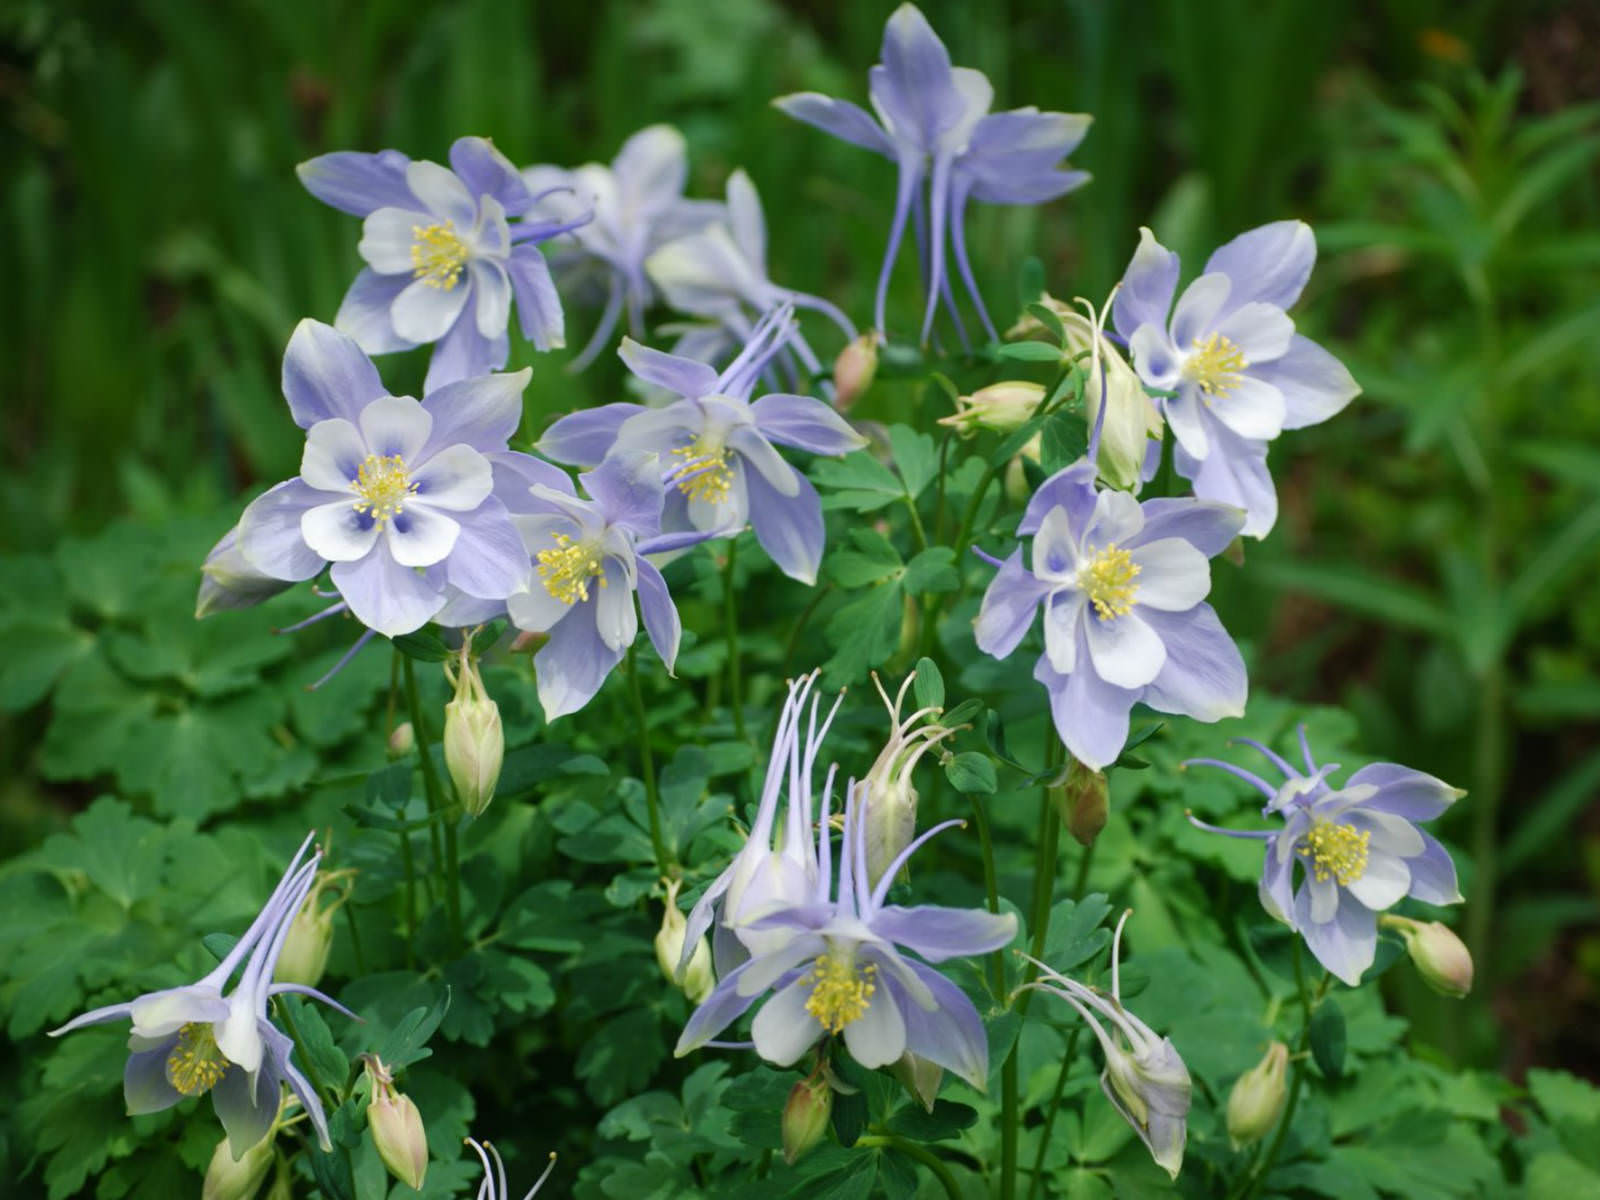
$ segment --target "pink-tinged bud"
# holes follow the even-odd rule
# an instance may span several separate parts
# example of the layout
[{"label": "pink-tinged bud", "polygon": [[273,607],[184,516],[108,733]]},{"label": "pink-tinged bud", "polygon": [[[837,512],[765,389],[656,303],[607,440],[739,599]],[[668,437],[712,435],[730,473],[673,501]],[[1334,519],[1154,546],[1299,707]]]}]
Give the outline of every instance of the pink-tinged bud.
[{"label": "pink-tinged bud", "polygon": [[932,1062],[907,1051],[890,1068],[891,1073],[907,1090],[910,1095],[928,1112],[932,1112],[943,1077],[943,1068]]},{"label": "pink-tinged bud", "polygon": [[849,343],[836,358],[834,366],[835,406],[842,411],[847,411],[869,389],[875,378],[882,335],[875,331],[868,331]]},{"label": "pink-tinged bud", "polygon": [[395,1088],[390,1074],[378,1058],[366,1056],[366,1068],[372,1084],[372,1098],[367,1108],[368,1126],[378,1156],[395,1178],[415,1189],[421,1190],[426,1173],[429,1154],[424,1126],[419,1111],[413,1101]]},{"label": "pink-tinged bud", "polygon": [[658,965],[669,982],[681,988],[689,1000],[697,1005],[703,1002],[715,987],[715,980],[708,941],[702,934],[681,976],[677,970],[682,958],[688,923],[675,903],[680,882],[673,880],[668,883],[662,923],[653,941]]},{"label": "pink-tinged bud", "polygon": [[387,756],[392,760],[397,760],[405,757],[414,751],[415,744],[415,733],[411,722],[406,721],[397,725],[389,734],[386,745]]},{"label": "pink-tinged bud", "polygon": [[1108,784],[1105,774],[1074,760],[1069,767],[1065,781],[1051,788],[1062,824],[1079,844],[1086,847],[1091,846],[1106,823],[1108,815]]},{"label": "pink-tinged bud", "polygon": [[443,740],[445,763],[463,807],[474,818],[482,814],[492,800],[504,758],[504,732],[497,704],[489,697],[471,653],[470,640],[463,645],[454,673],[447,665],[446,672],[455,688],[454,698],[447,703]]},{"label": "pink-tinged bud", "polygon": [[1239,1076],[1230,1093],[1227,1110],[1227,1127],[1230,1139],[1235,1149],[1255,1143],[1265,1136],[1276,1126],[1287,1097],[1286,1075],[1289,1058],[1288,1048],[1283,1042],[1273,1041],[1259,1064]]},{"label": "pink-tinged bud", "polygon": [[1443,995],[1455,998],[1465,997],[1472,989],[1474,965],[1469,951],[1462,941],[1450,928],[1437,921],[1421,922],[1386,913],[1379,921],[1382,926],[1395,930],[1404,939],[1407,950],[1422,979],[1429,987]]},{"label": "pink-tinged bud", "polygon": [[822,1140],[830,1120],[833,1101],[833,1092],[827,1081],[819,1076],[797,1082],[790,1093],[782,1115],[782,1135],[785,1162],[791,1165]]},{"label": "pink-tinged bud", "polygon": [[204,1178],[202,1192],[202,1200],[252,1200],[271,1169],[275,1153],[275,1124],[272,1130],[236,1159],[231,1151],[227,1137],[222,1139],[215,1148]]},{"label": "pink-tinged bud", "polygon": [[971,436],[982,430],[1008,434],[1022,427],[1034,414],[1044,400],[1046,390],[1042,384],[1022,381],[1006,381],[987,386],[969,396],[957,398],[957,412],[939,420],[940,424],[951,426],[963,436]]}]

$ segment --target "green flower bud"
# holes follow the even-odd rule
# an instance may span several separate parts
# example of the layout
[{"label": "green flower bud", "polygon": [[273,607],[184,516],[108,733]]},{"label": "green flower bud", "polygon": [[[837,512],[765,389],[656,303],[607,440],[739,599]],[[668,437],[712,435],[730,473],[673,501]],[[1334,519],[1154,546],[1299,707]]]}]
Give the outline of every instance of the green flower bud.
[{"label": "green flower bud", "polygon": [[415,733],[411,722],[405,721],[396,726],[389,735],[386,746],[387,756],[392,760],[403,758],[412,752],[415,746]]},{"label": "green flower bud", "polygon": [[387,1068],[375,1056],[366,1056],[366,1069],[372,1084],[372,1096],[367,1109],[368,1127],[380,1158],[395,1178],[415,1189],[421,1190],[426,1173],[429,1154],[425,1131],[419,1111],[412,1100],[398,1091]]},{"label": "green flower bud", "polygon": [[1106,823],[1108,815],[1108,784],[1105,774],[1074,760],[1069,767],[1065,781],[1051,788],[1062,824],[1079,844],[1086,847],[1091,846]]},{"label": "green flower bud", "polygon": [[1089,376],[1085,386],[1086,421],[1092,431],[1103,401],[1106,406],[1097,463],[1100,476],[1115,487],[1135,487],[1140,480],[1146,449],[1152,438],[1160,439],[1162,426],[1160,414],[1133,368],[1084,315],[1070,312],[1062,316],[1069,350],[1074,353],[1089,352],[1091,357],[1082,361]]},{"label": "green flower bud", "polygon": [[481,815],[491,802],[500,773],[504,754],[504,733],[497,705],[487,694],[476,663],[470,655],[470,637],[463,645],[455,673],[447,665],[446,672],[455,688],[454,698],[447,703],[443,740],[446,765],[464,809],[473,817]]},{"label": "green flower bud", "polygon": [[668,881],[662,924],[653,941],[658,965],[669,982],[681,988],[692,1003],[698,1005],[706,999],[716,985],[708,941],[704,936],[700,938],[681,977],[677,969],[683,953],[687,922],[675,903],[680,881]]},{"label": "green flower bud", "polygon": [[892,702],[874,672],[873,681],[891,716],[891,735],[860,785],[861,811],[865,825],[868,877],[874,887],[915,835],[918,795],[912,781],[913,769],[924,754],[959,730],[945,728],[936,721],[938,709],[922,709],[902,718],[901,711],[905,697],[915,678],[914,672],[905,679]]},{"label": "green flower bud", "polygon": [[270,1132],[236,1159],[230,1149],[227,1138],[222,1139],[216,1146],[205,1174],[202,1191],[203,1200],[252,1200],[271,1168],[275,1153],[274,1137],[276,1129],[275,1125]]},{"label": "green flower bud", "polygon": [[932,1062],[907,1051],[890,1068],[891,1074],[907,1089],[908,1093],[930,1113],[932,1112],[943,1077],[943,1068]]},{"label": "green flower bud", "polygon": [[353,870],[319,871],[313,886],[290,924],[274,973],[276,982],[316,987],[324,974],[333,939],[333,917],[348,897],[348,891],[340,891],[330,905],[323,906],[320,900],[325,889],[352,877]]},{"label": "green flower bud", "polygon": [[1030,419],[1045,397],[1044,385],[1023,381],[1005,381],[984,387],[971,395],[957,398],[957,413],[940,419],[939,423],[953,427],[963,436],[972,436],[982,429],[1004,434],[1016,431]]},{"label": "green flower bud", "polygon": [[1259,1064],[1239,1076],[1230,1093],[1227,1109],[1227,1127],[1230,1139],[1235,1149],[1252,1144],[1264,1137],[1276,1126],[1287,1098],[1286,1074],[1289,1057],[1288,1047],[1282,1041],[1273,1041]]},{"label": "green flower bud", "polygon": [[883,337],[876,331],[868,331],[847,345],[836,358],[834,366],[835,404],[840,411],[847,411],[869,389],[875,377],[878,364],[878,349]]},{"label": "green flower bud", "polygon": [[823,1078],[815,1077],[796,1082],[790,1093],[782,1115],[782,1135],[785,1162],[791,1165],[822,1140],[830,1120],[833,1101],[833,1090]]},{"label": "green flower bud", "polygon": [[1474,965],[1469,951],[1462,941],[1451,929],[1437,921],[1421,922],[1386,913],[1380,920],[1380,924],[1399,933],[1405,942],[1407,950],[1422,979],[1429,987],[1443,995],[1455,998],[1465,997],[1472,989]]}]

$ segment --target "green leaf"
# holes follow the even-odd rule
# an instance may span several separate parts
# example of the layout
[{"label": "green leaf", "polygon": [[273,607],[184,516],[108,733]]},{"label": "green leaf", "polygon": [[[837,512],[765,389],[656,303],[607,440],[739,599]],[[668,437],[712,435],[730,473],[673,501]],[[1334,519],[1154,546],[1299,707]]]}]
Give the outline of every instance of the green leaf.
[{"label": "green leaf", "polygon": [[979,752],[964,752],[953,756],[945,765],[946,776],[956,789],[966,794],[993,794],[997,788],[997,776],[993,761],[986,755]]},{"label": "green leaf", "polygon": [[994,351],[998,357],[1004,360],[1032,363],[1060,363],[1067,357],[1059,346],[1037,341],[1020,341],[1001,345]]},{"label": "green leaf", "polygon": [[451,657],[453,653],[438,634],[427,628],[392,638],[394,647],[414,660],[426,663],[440,663]]},{"label": "green leaf", "polygon": [[1053,474],[1081,458],[1087,450],[1088,432],[1083,418],[1077,414],[1065,412],[1055,412],[1047,418],[1041,432],[1041,466],[1046,475]]},{"label": "green leaf", "polygon": [[813,478],[823,491],[823,505],[825,509],[848,508],[858,512],[872,511],[899,500],[905,495],[905,486],[899,477],[865,451],[856,451],[840,459],[823,459],[814,463],[811,470]]},{"label": "green leaf", "polygon": [[917,1142],[930,1142],[954,1138],[978,1121],[978,1112],[968,1105],[941,1099],[936,1100],[932,1112],[927,1111],[919,1104],[908,1104],[897,1111],[887,1124],[890,1130]]},{"label": "green leaf", "polygon": [[906,565],[902,583],[906,591],[914,595],[950,593],[960,587],[960,578],[953,562],[955,550],[946,546],[934,546],[917,554]]},{"label": "green leaf", "polygon": [[878,583],[889,578],[899,572],[903,564],[898,552],[882,534],[870,529],[852,529],[848,536],[853,549],[841,549],[831,556],[829,564],[830,577],[841,587],[852,590]]},{"label": "green leaf", "polygon": [[943,709],[945,697],[945,687],[943,677],[936,663],[931,658],[923,657],[918,660],[914,670],[915,680],[913,688],[917,708]]},{"label": "green leaf", "polygon": [[1338,1003],[1326,998],[1313,1012],[1310,1024],[1310,1045],[1314,1059],[1325,1076],[1331,1080],[1338,1080],[1342,1074],[1346,1049],[1346,1030],[1344,1014]]},{"label": "green leaf", "polygon": [[1067,340],[1065,327],[1060,317],[1053,308],[1039,301],[1026,304],[1024,311],[1040,323],[1048,332],[1057,346],[1064,346]]},{"label": "green leaf", "polygon": [[903,481],[906,496],[913,500],[922,493],[937,473],[937,455],[936,444],[932,436],[899,424],[890,426],[888,436],[896,467]]}]

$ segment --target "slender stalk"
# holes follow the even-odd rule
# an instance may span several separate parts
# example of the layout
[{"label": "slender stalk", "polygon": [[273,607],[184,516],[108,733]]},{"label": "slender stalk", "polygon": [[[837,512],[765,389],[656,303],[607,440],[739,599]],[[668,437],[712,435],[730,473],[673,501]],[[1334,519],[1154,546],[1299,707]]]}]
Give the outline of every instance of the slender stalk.
[{"label": "slender stalk", "polygon": [[[999,911],[996,871],[990,826],[986,810],[980,797],[973,794],[971,800],[982,853],[983,868],[988,910],[997,915]],[[1004,950],[997,950],[988,955],[989,963],[991,990],[997,1002],[1004,1000]]]},{"label": "slender stalk", "polygon": [[973,524],[985,495],[1001,469],[991,462],[987,466],[984,474],[980,479],[963,513],[956,538],[954,559],[958,571],[961,570],[963,559],[973,539]]},{"label": "slender stalk", "polygon": [[926,550],[929,544],[927,534],[917,508],[916,501],[908,495],[904,497],[905,505],[910,517],[913,532],[919,550]]},{"label": "slender stalk", "polygon": [[396,832],[399,839],[405,882],[405,912],[404,916],[406,959],[406,965],[409,970],[415,966],[416,889],[416,872],[410,830],[403,826]]},{"label": "slender stalk", "polygon": [[639,679],[635,647],[631,645],[627,653],[629,688],[637,729],[649,821],[649,829],[657,871],[664,874],[673,864],[662,833],[658,787],[649,734],[650,730]]},{"label": "slender stalk", "polygon": [[738,538],[729,539],[724,578],[724,627],[728,658],[729,698],[736,734],[741,741],[748,741],[743,711],[742,679],[737,618],[735,600],[735,569]]},{"label": "slender stalk", "polygon": [[802,610],[786,641],[782,665],[782,673],[785,677],[789,676],[794,655],[800,637],[817,609],[834,587],[830,581],[821,583],[814,590],[811,598]]},{"label": "slender stalk", "polygon": [[1064,1090],[1070,1074],[1082,1028],[1080,1023],[1070,1034],[1046,1117],[1032,1169],[1032,1173],[1026,1200],[1034,1200],[1042,1179],[1043,1166]]},{"label": "slender stalk", "polygon": [[1248,1178],[1250,1182],[1244,1193],[1245,1200],[1253,1200],[1260,1193],[1266,1178],[1280,1151],[1293,1121],[1304,1078],[1304,1054],[1308,1046],[1313,1002],[1308,990],[1304,974],[1302,944],[1297,937],[1294,943],[1293,962],[1296,984],[1303,1012],[1302,1028],[1292,1066],[1288,1100],[1274,1136],[1265,1153]]},{"label": "slender stalk", "polygon": [[920,1162],[929,1168],[943,1188],[950,1200],[962,1200],[962,1192],[947,1164],[930,1150],[920,1144],[898,1135],[887,1133],[862,1135],[855,1144],[868,1147],[879,1146],[894,1149]]},{"label": "slender stalk", "polygon": [[[436,861],[443,860],[446,876],[445,898],[449,923],[454,941],[458,947],[464,944],[460,894],[459,853],[455,819],[446,802],[442,785],[429,748],[429,734],[418,692],[412,660],[408,656],[403,658],[403,674],[423,783],[431,817],[430,834],[434,841]],[[440,825],[443,829],[444,851],[440,856],[438,839]]]}]

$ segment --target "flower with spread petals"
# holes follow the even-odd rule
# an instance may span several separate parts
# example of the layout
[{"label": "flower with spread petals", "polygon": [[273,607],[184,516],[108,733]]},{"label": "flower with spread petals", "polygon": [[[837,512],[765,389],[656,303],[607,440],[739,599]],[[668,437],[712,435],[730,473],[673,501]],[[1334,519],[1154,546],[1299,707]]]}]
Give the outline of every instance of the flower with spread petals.
[{"label": "flower with spread petals", "polygon": [[644,312],[655,299],[644,265],[654,250],[721,217],[721,204],[683,198],[688,169],[685,139],[676,128],[662,124],[648,127],[630,136],[610,165],[591,163],[572,169],[543,165],[525,169],[523,181],[539,198],[534,211],[552,222],[570,224],[591,211],[594,219],[572,229],[572,237],[552,251],[551,258],[564,286],[604,296],[604,312],[587,346],[572,363],[572,369],[583,369],[605,348],[625,307],[632,337],[644,337]]},{"label": "flower with spread petals", "polygon": [[619,354],[635,375],[682,398],[660,409],[618,402],[564,416],[547,430],[537,448],[553,460],[586,466],[596,464],[611,454],[658,453],[670,485],[662,520],[669,531],[695,530],[717,537],[752,525],[759,542],[782,571],[803,583],[814,584],[825,536],[820,499],[807,478],[777,454],[774,442],[821,455],[843,455],[867,443],[834,409],[813,397],[769,393],[752,402],[748,399],[765,367],[794,331],[792,311],[782,307],[764,318],[739,356],[720,374],[702,362],[667,354],[625,339]]},{"label": "flower with spread petals", "polygon": [[334,324],[372,355],[435,344],[425,384],[427,391],[499,369],[510,354],[507,329],[514,296],[522,332],[540,351],[564,346],[562,308],[547,265],[536,244],[580,226],[589,216],[580,210],[554,220],[529,214],[538,198],[514,167],[486,138],[462,137],[450,147],[450,168],[429,161],[413,161],[397,151],[330,153],[300,164],[296,172],[307,190],[327,204],[365,219],[359,251],[366,263],[342,302]]},{"label": "flower with spread petals", "polygon": [[1067,749],[1082,763],[1099,770],[1115,761],[1127,740],[1131,711],[1136,702],[1208,722],[1243,713],[1248,688],[1243,659],[1205,597],[1210,591],[1209,558],[1221,552],[1237,534],[1244,515],[1235,507],[1189,499],[1152,499],[1142,503],[1127,493],[1095,488],[1095,464],[1082,459],[1046,480],[1029,502],[1017,533],[1033,538],[1029,566],[1019,545],[1003,562],[985,594],[974,628],[979,649],[999,659],[1009,657],[1033,626],[1036,611],[1043,610],[1044,648],[1033,675],[1049,692],[1055,726]]},{"label": "flower with spread petals", "polygon": [[[1441,843],[1417,828],[1417,823],[1436,818],[1465,793],[1429,775],[1396,764],[1382,763],[1360,768],[1337,789],[1326,781],[1338,764],[1316,765],[1302,726],[1300,736],[1303,772],[1260,742],[1239,739],[1261,752],[1286,779],[1277,786],[1246,770],[1218,759],[1197,759],[1185,764],[1219,767],[1253,785],[1268,799],[1262,815],[1280,815],[1286,823],[1277,832],[1224,829],[1189,818],[1198,828],[1235,837],[1257,839],[1267,843],[1259,899],[1270,914],[1299,932],[1320,964],[1350,986],[1357,986],[1376,954],[1378,914],[1408,896],[1435,905],[1461,901],[1454,864]],[[1297,867],[1301,877],[1298,889],[1293,885]]]},{"label": "flower with spread petals", "polygon": [[818,874],[809,902],[776,909],[752,925],[759,933],[779,932],[783,939],[722,977],[708,1000],[693,1013],[674,1050],[679,1057],[707,1044],[769,990],[773,993],[753,1019],[752,1036],[759,1056],[781,1067],[793,1064],[823,1036],[839,1036],[857,1062],[869,1069],[894,1065],[907,1052],[951,1071],[981,1091],[987,1086],[988,1056],[985,1028],[970,998],[929,964],[993,951],[1009,944],[1016,934],[1016,916],[928,905],[908,908],[884,903],[895,874],[927,839],[960,821],[936,825],[906,847],[874,887],[868,883],[866,835],[854,786],[847,807],[837,880],[833,870],[828,795],[824,790],[817,845]]},{"label": "flower with spread petals", "polygon": [[1264,537],[1276,520],[1277,496],[1266,464],[1267,444],[1283,431],[1320,423],[1341,411],[1360,390],[1347,369],[1325,350],[1297,332],[1285,311],[1299,299],[1317,255],[1314,234],[1306,223],[1290,220],[1268,224],[1240,235],[1213,253],[1203,272],[1174,303],[1180,261],[1145,228],[1113,304],[1114,325],[1128,345],[1141,379],[1150,387],[1170,393],[1159,403],[1176,439],[1175,463],[1198,497],[1237,505],[1248,512],[1243,534]]},{"label": "flower with spread petals", "polygon": [[[273,982],[274,970],[290,926],[316,876],[320,854],[305,855],[313,839],[308,834],[260,913],[215,969],[192,984],[144,994],[131,1001],[94,1009],[50,1032],[53,1038],[86,1026],[125,1018],[131,1020],[130,1055],[124,1072],[124,1094],[129,1115],[159,1112],[189,1097],[210,1093],[236,1161],[268,1134],[280,1109],[281,1085],[287,1083],[311,1119],[324,1150],[331,1148],[325,1116],[317,1094],[291,1060],[294,1042],[271,1024],[267,1015],[270,997],[290,992],[313,997],[353,1017],[339,1004],[309,986]],[[232,992],[223,993],[227,983],[242,965],[243,971]]]},{"label": "flower with spread petals", "polygon": [[260,576],[287,582],[309,580],[331,564],[331,579],[351,613],[371,630],[391,637],[414,631],[439,614],[455,591],[485,601],[500,601],[523,582],[530,564],[505,506],[496,496],[497,476],[527,457],[506,449],[521,416],[521,394],[530,372],[492,375],[435,388],[421,401],[388,395],[371,361],[349,337],[309,319],[298,326],[284,356],[283,385],[293,418],[308,433],[299,475],[254,500],[207,562],[238,560]]},{"label": "flower with spread petals", "polygon": [[[491,1142],[480,1143],[468,1137],[464,1142],[473,1149],[483,1166],[485,1174],[475,1200],[512,1200],[504,1164],[498,1151]],[[554,1169],[556,1157],[553,1152],[545,1169],[522,1199],[531,1200],[540,1190]]]}]

